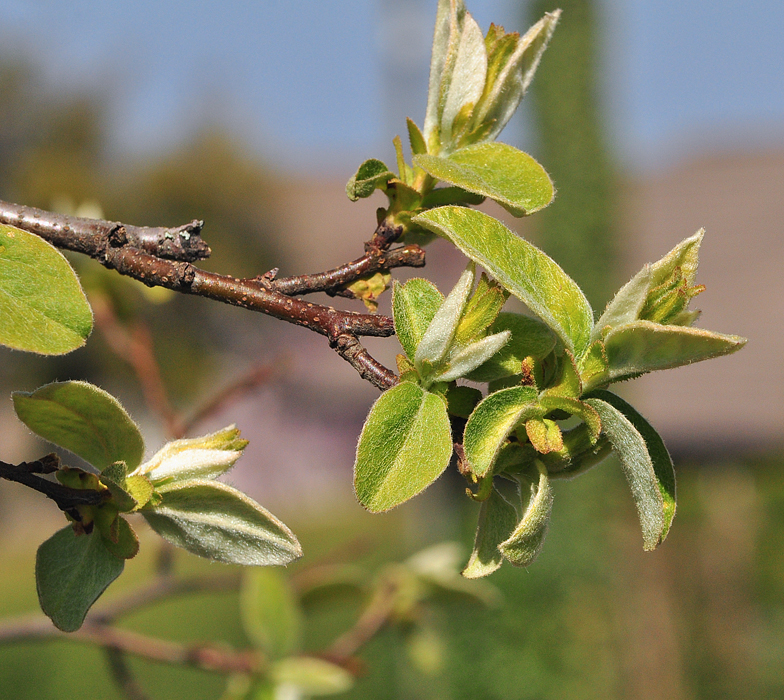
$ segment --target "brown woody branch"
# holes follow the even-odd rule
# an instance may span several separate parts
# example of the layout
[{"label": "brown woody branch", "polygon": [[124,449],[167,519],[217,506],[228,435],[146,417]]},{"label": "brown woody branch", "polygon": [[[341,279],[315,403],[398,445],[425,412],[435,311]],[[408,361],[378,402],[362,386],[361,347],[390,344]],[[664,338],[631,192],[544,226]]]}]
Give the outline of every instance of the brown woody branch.
[{"label": "brown woody branch", "polygon": [[358,338],[364,336],[388,337],[394,334],[393,320],[386,316],[343,311],[293,298],[298,286],[326,291],[350,281],[379,265],[422,259],[411,247],[389,257],[387,248],[400,235],[401,229],[381,223],[366,247],[366,256],[342,268],[312,277],[312,284],[305,275],[290,283],[294,292],[280,292],[268,277],[241,279],[206,271],[194,266],[190,261],[208,256],[210,250],[200,239],[201,222],[195,222],[175,229],[135,227],[113,222],[58,215],[33,208],[0,202],[0,223],[10,224],[40,236],[57,247],[87,255],[108,268],[135,279],[151,287],[160,286],[182,293],[197,295],[260,312],[309,329],[327,337],[331,346],[358,371],[360,375],[381,389],[389,388],[398,381],[395,374],[372,358],[360,344]]}]

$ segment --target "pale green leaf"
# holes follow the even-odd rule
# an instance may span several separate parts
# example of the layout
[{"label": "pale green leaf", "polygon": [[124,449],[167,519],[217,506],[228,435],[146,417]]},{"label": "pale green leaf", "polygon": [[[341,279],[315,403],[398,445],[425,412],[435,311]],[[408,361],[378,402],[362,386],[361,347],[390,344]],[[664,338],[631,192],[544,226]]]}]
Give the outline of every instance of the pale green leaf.
[{"label": "pale green leaf", "polygon": [[319,658],[301,656],[282,659],[273,663],[270,669],[270,678],[279,686],[285,687],[290,686],[307,696],[320,696],[344,693],[351,689],[354,684],[354,678],[348,671],[341,667]]},{"label": "pale green leaf", "polygon": [[638,321],[615,329],[608,333],[604,343],[609,369],[609,380],[615,381],[656,370],[668,369],[732,353],[742,348],[747,341],[740,336],[719,334],[699,328],[661,325],[650,321]]},{"label": "pale green leaf", "polygon": [[469,264],[434,316],[417,347],[414,357],[414,362],[421,375],[425,374],[424,363],[428,363],[432,366],[438,365],[444,358],[451,345],[462,314],[474,284],[475,270],[473,263]]},{"label": "pale green leaf", "polygon": [[36,581],[40,605],[45,614],[51,618],[56,627],[66,632],[72,632],[80,628],[88,611],[103,592],[123,571],[124,561],[109,552],[101,535],[96,530],[91,534],[76,535],[69,525],[57,532],[39,547],[36,558]]},{"label": "pale green leaf", "polygon": [[646,265],[635,276],[620,289],[609,303],[602,315],[595,325],[592,335],[592,341],[601,339],[605,328],[615,328],[636,321],[644,305],[651,286],[652,271],[650,265]]},{"label": "pale green leaf", "polygon": [[413,155],[427,152],[427,146],[423,135],[417,124],[409,118],[407,118],[407,127],[411,151]]},{"label": "pale green leaf", "polygon": [[512,117],[533,78],[543,53],[549,42],[561,13],[560,9],[547,14],[528,30],[524,36],[518,40],[513,53],[504,63],[502,68],[486,86],[485,93],[477,106],[471,122],[474,127],[482,123],[492,123],[491,129],[483,136],[488,141],[494,140]]},{"label": "pale green leaf", "polygon": [[389,510],[419,493],[432,483],[447,468],[452,452],[451,430],[445,402],[440,396],[427,392],[412,382],[403,382],[383,393],[372,407],[359,439],[355,465],[354,485],[358,500],[364,507],[373,512]]},{"label": "pale green leaf", "polygon": [[195,479],[187,481],[176,481],[159,487],[158,492],[162,498],[160,504],[146,506],[141,512],[154,530],[166,540],[199,556],[226,563],[258,566],[287,564],[301,556],[302,550],[295,536],[283,523],[252,499],[224,483],[212,480]]},{"label": "pale green leaf", "polygon": [[352,201],[356,201],[361,198],[366,198],[372,195],[377,188],[385,186],[387,182],[396,177],[382,161],[375,159],[368,159],[361,164],[357,171],[348,182],[346,186],[346,191],[348,198]]},{"label": "pale green leaf", "polygon": [[452,143],[456,135],[455,120],[464,109],[470,109],[476,104],[483,93],[487,71],[487,55],[483,35],[478,25],[470,14],[466,12],[457,48],[453,70],[441,117],[441,144],[445,146]]},{"label": "pale green leaf", "polygon": [[466,190],[495,200],[515,216],[523,216],[537,211],[549,205],[554,196],[554,187],[548,175],[539,163],[529,155],[509,145],[493,142],[473,145],[462,148],[445,157],[433,155],[418,155],[413,158],[414,165],[421,168],[431,176]]},{"label": "pale green leaf", "polygon": [[605,401],[624,415],[644,439],[651,461],[663,502],[663,528],[660,538],[660,542],[666,538],[676,511],[676,479],[672,459],[660,435],[640,413],[625,401],[616,395],[607,391],[599,390],[592,393],[592,397]]},{"label": "pale green leaf", "polygon": [[435,376],[435,381],[450,382],[467,375],[495,355],[508,341],[511,334],[508,330],[488,336],[468,346],[453,356],[450,356],[447,367]]},{"label": "pale green leaf", "polygon": [[564,445],[563,440],[563,436],[559,427],[555,421],[548,419],[534,417],[526,421],[525,426],[526,433],[530,442],[539,453],[546,454],[563,450]]},{"label": "pale green leaf", "polygon": [[83,346],[92,329],[92,312],[75,273],[65,258],[58,250],[38,236],[8,225],[0,224],[0,344],[15,349],[49,355],[63,354]]},{"label": "pale green leaf", "polygon": [[464,436],[464,445],[465,454],[472,472],[478,477],[483,477],[489,473],[503,445],[511,431],[528,417],[542,412],[537,403],[537,391],[531,387],[516,386],[490,394],[478,405],[467,421]]},{"label": "pale green leaf", "polygon": [[593,325],[593,316],[589,303],[578,286],[551,258],[531,244],[516,235],[499,221],[479,211],[457,207],[442,207],[424,213],[414,218],[414,222],[449,239],[468,257],[481,265],[508,290],[520,299],[560,337],[564,344],[579,359],[588,347]]},{"label": "pale green leaf", "polygon": [[49,383],[31,393],[17,392],[13,394],[14,407],[18,416],[30,429],[41,437],[74,453],[101,471],[115,462],[122,461],[131,469],[139,465],[144,455],[144,442],[138,427],[115,398],[96,386],[79,381]]},{"label": "pale green leaf", "polygon": [[689,286],[693,285],[697,274],[699,250],[705,233],[704,229],[700,229],[692,236],[684,240],[658,261],[650,265],[651,271],[651,287],[656,287],[671,277],[676,268],[680,269],[684,279]]},{"label": "pale green leaf", "polygon": [[250,569],[243,576],[240,594],[240,608],[244,630],[251,641],[272,658],[279,658],[297,651],[299,647],[303,621],[302,611],[288,579],[277,569],[268,567]]},{"label": "pale green leaf", "polygon": [[413,360],[416,350],[433,318],[444,301],[444,297],[428,279],[414,278],[401,285],[396,280],[393,284],[392,302],[395,330],[400,343],[408,357]]},{"label": "pale green leaf", "polygon": [[546,469],[540,466],[538,483],[531,483],[527,494],[528,501],[524,508],[524,515],[508,539],[499,545],[499,550],[508,561],[516,566],[529,566],[535,559],[541,550],[551,515],[553,497],[552,490]]},{"label": "pale green leaf", "polygon": [[496,571],[501,565],[504,558],[497,546],[504,541],[511,535],[518,522],[518,515],[515,507],[506,500],[494,487],[490,497],[482,502],[480,510],[473,551],[465,568],[461,574],[465,577],[471,579],[484,577]]},{"label": "pale green leaf", "polygon": [[590,398],[585,401],[597,410],[601,419],[603,431],[609,439],[618,455],[633,496],[642,528],[644,550],[649,551],[655,549],[666,533],[667,525],[665,514],[665,504],[662,492],[645,439],[628,418],[616,407],[603,399]]},{"label": "pale green leaf", "polygon": [[537,319],[520,314],[501,312],[488,331],[495,333],[506,331],[511,331],[511,339],[495,355],[468,376],[473,381],[486,382],[521,374],[521,367],[524,360],[529,357],[542,359],[552,351],[556,343],[556,336],[547,326]]}]

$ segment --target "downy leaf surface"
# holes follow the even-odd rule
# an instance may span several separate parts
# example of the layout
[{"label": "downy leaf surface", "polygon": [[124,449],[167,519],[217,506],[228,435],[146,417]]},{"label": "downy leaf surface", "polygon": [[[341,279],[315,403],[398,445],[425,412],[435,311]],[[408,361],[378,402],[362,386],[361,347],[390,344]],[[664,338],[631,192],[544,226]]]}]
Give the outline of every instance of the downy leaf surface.
[{"label": "downy leaf surface", "polygon": [[515,507],[504,498],[494,487],[489,498],[485,500],[481,504],[473,551],[465,568],[461,574],[465,577],[471,579],[484,577],[495,571],[502,565],[504,558],[497,546],[508,539],[518,523],[518,515]]}]

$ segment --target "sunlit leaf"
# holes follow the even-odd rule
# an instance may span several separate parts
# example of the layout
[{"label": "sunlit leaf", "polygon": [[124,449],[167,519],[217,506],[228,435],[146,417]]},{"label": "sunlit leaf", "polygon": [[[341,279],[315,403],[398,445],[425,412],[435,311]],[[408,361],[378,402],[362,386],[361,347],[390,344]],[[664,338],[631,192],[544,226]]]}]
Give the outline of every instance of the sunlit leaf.
[{"label": "sunlit leaf", "polygon": [[357,171],[348,182],[346,186],[346,191],[348,198],[352,201],[356,201],[361,198],[366,198],[372,195],[376,189],[383,186],[395,176],[382,161],[375,159],[368,159],[361,164]]},{"label": "sunlit leaf", "polygon": [[492,573],[500,567],[504,558],[497,546],[507,539],[516,527],[518,520],[518,515],[515,507],[504,498],[494,487],[490,497],[482,502],[480,510],[473,551],[462,575],[471,579],[484,577]]},{"label": "sunlit leaf", "polygon": [[124,561],[109,552],[101,535],[96,531],[88,535],[76,535],[69,525],[59,531],[39,547],[36,558],[36,579],[39,601],[43,611],[59,629],[69,633],[80,628],[89,609],[102,593],[123,571]]},{"label": "sunlit leaf", "polygon": [[41,437],[74,453],[101,471],[115,462],[122,461],[131,469],[139,465],[144,455],[144,442],[138,427],[115,398],[101,389],[89,383],[78,381],[50,383],[31,393],[17,392],[13,394],[14,407],[18,416],[30,429]]},{"label": "sunlit leaf", "polygon": [[529,566],[538,555],[542,547],[551,515],[553,497],[552,490],[546,469],[540,467],[539,482],[530,484],[527,494],[527,503],[524,507],[524,515],[508,539],[499,545],[499,550],[508,561],[516,566]]},{"label": "sunlit leaf", "polygon": [[358,500],[364,507],[373,512],[389,510],[419,493],[432,483],[447,468],[452,452],[451,431],[445,402],[440,396],[433,394],[410,382],[403,382],[383,393],[372,407],[359,438],[355,466],[354,486]]},{"label": "sunlit leaf", "polygon": [[401,285],[396,280],[393,284],[392,304],[396,334],[407,356],[413,361],[416,350],[435,314],[443,303],[444,297],[430,281],[419,278],[414,278]]},{"label": "sunlit leaf", "polygon": [[414,156],[413,163],[435,178],[496,201],[517,217],[533,213],[549,205],[554,196],[554,187],[548,175],[539,163],[529,155],[509,145],[493,142],[473,145],[462,148],[445,157],[425,154]]},{"label": "sunlit leaf", "polygon": [[300,557],[302,553],[300,545],[293,533],[283,523],[252,499],[220,481],[195,479],[187,481],[176,481],[157,488],[163,500],[155,505],[149,505],[141,511],[152,528],[166,540],[199,556],[226,563],[258,566],[286,564]]},{"label": "sunlit leaf", "polygon": [[341,667],[319,658],[302,656],[296,657],[292,656],[273,663],[270,670],[270,676],[277,685],[285,687],[291,686],[306,696],[319,696],[330,695],[347,692],[354,684],[354,678],[348,671]]},{"label": "sunlit leaf", "polygon": [[501,448],[514,427],[530,416],[542,412],[537,403],[537,391],[531,387],[518,386],[502,390],[489,395],[476,408],[467,421],[464,436],[464,445],[465,454],[472,472],[478,477],[484,476],[490,471]]},{"label": "sunlit leaf", "polygon": [[414,217],[416,223],[449,239],[467,256],[482,266],[509,291],[520,299],[560,337],[564,344],[579,359],[588,346],[593,325],[593,315],[587,300],[575,282],[547,255],[514,233],[494,218],[479,211],[457,207],[441,207]]},{"label": "sunlit leaf", "polygon": [[83,346],[92,329],[92,312],[75,273],[65,258],[58,250],[38,236],[8,225],[0,224],[0,344],[19,350],[49,355],[63,354]]}]

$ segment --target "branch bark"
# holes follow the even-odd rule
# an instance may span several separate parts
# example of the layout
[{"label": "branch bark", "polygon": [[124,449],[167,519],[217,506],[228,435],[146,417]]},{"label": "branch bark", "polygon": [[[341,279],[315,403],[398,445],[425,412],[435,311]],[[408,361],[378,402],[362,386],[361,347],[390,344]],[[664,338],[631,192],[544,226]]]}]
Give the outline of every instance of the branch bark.
[{"label": "branch bark", "polygon": [[9,224],[40,236],[57,247],[87,255],[108,268],[135,279],[151,287],[160,286],[182,293],[191,294],[260,312],[311,330],[327,337],[330,345],[366,379],[382,390],[397,384],[396,375],[371,357],[358,341],[361,336],[387,337],[394,334],[393,320],[387,316],[344,311],[294,298],[290,295],[315,291],[336,292],[337,288],[373,270],[396,265],[424,264],[424,253],[411,246],[388,252],[389,246],[402,232],[382,222],[366,246],[366,255],[353,262],[329,272],[274,281],[264,275],[250,279],[241,279],[206,271],[193,265],[191,261],[209,256],[209,249],[200,237],[202,222],[195,221],[175,229],[136,227],[116,222],[86,219],[55,214],[30,207],[0,202],[0,223]]}]

